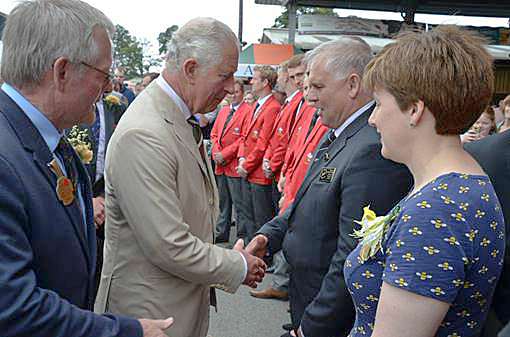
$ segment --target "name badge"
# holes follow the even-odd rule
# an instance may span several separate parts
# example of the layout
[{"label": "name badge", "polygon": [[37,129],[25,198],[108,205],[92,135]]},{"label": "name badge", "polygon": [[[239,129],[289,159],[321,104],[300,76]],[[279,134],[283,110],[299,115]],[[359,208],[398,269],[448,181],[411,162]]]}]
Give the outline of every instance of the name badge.
[{"label": "name badge", "polygon": [[319,181],[325,183],[330,183],[332,182],[335,175],[336,169],[337,168],[328,167],[321,169],[319,176]]},{"label": "name badge", "polygon": [[240,128],[234,128],[233,131],[233,135],[240,135]]}]

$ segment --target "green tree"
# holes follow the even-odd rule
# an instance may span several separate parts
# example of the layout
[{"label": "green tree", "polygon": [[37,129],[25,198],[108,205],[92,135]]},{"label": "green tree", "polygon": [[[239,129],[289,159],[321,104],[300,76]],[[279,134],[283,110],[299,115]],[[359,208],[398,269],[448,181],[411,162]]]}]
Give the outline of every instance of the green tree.
[{"label": "green tree", "polygon": [[[338,17],[338,13],[334,12],[332,8],[315,7],[303,6],[297,6],[296,11],[297,16],[304,14],[326,15],[330,16],[334,16]],[[281,15],[276,18],[273,27],[276,28],[288,28],[288,9],[286,6]],[[297,27],[297,19],[296,21],[296,29]]]},{"label": "green tree", "polygon": [[177,25],[173,25],[169,27],[163,32],[160,32],[157,39],[158,39],[159,45],[159,54],[161,55],[166,54],[168,50],[167,47],[168,43],[172,38],[174,33],[178,30],[178,26]]},{"label": "green tree", "polygon": [[145,39],[141,39],[143,40],[139,40],[139,43],[142,48],[142,66],[143,70],[142,74],[148,72],[152,66],[161,66],[161,59],[158,55],[154,55],[153,52],[153,48],[152,44],[149,40]]},{"label": "green tree", "polygon": [[113,45],[114,53],[113,51],[114,67],[123,66],[126,70],[126,78],[138,77],[142,75],[144,71],[143,64],[143,48],[138,40],[134,37],[130,35],[129,31],[120,25],[117,24],[115,33],[113,37]]}]

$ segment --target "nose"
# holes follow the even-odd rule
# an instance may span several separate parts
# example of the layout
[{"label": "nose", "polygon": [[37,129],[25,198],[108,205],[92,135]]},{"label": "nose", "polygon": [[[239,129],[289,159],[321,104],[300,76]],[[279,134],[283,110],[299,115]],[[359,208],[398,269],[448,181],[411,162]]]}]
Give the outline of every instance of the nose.
[{"label": "nose", "polygon": [[104,86],[103,88],[103,92],[109,92],[113,91],[113,83],[112,81],[108,81]]},{"label": "nose", "polygon": [[376,127],[375,120],[375,116],[376,110],[374,109],[370,115],[368,120],[368,124],[373,127]]},{"label": "nose", "polygon": [[228,94],[232,94],[234,93],[234,89],[235,83],[234,78],[232,75],[225,84],[225,90]]}]

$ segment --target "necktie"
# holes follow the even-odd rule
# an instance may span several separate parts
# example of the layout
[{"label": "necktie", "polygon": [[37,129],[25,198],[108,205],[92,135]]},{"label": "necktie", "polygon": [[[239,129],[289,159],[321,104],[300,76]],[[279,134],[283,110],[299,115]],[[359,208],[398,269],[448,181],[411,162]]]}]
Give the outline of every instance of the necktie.
[{"label": "necktie", "polygon": [[98,109],[96,105],[95,111],[95,115],[96,117],[94,122],[91,126],[90,129],[92,138],[97,147],[99,143],[100,131],[100,117]]},{"label": "necktie", "polygon": [[203,136],[202,131],[198,123],[194,117],[192,115],[192,117],[188,119],[188,121],[192,126],[193,135],[195,140],[198,145],[199,143],[199,150],[203,160],[205,161],[205,155],[204,146],[202,138]]},{"label": "necktie", "polygon": [[311,132],[316,124],[317,121],[319,116],[319,111],[317,110],[315,111],[308,130],[306,138],[308,137],[308,136]]},{"label": "necktie", "polygon": [[311,164],[314,165],[322,160],[328,161],[329,159],[329,155],[327,151],[332,142],[336,139],[336,137],[334,131],[336,130],[331,130],[327,135],[327,136],[325,140],[320,146],[317,152],[314,162],[314,163]]},{"label": "necktie", "polygon": [[66,140],[65,137],[61,137],[60,141],[57,147],[56,151],[60,156],[62,158],[65,169],[68,177],[71,181],[73,183],[73,187],[76,189],[78,178],[78,173],[76,164],[74,160],[74,150],[71,146]]},{"label": "necktie", "polygon": [[258,101],[255,106],[255,108],[253,112],[253,116],[252,119],[255,119],[257,114],[257,111],[260,105]]},{"label": "necktie", "polygon": [[234,107],[232,106],[230,110],[229,115],[227,117],[224,125],[223,128],[220,140],[223,136],[228,125],[232,118],[235,111]]}]

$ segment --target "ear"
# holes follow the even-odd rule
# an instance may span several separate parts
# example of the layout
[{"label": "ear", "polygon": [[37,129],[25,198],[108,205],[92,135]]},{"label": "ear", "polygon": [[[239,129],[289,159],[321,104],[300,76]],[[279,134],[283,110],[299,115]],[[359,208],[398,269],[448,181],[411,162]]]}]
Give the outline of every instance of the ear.
[{"label": "ear", "polygon": [[183,68],[183,72],[186,79],[190,84],[195,84],[197,80],[198,71],[199,66],[195,59],[190,58],[190,59],[185,60],[182,67]]},{"label": "ear", "polygon": [[417,126],[420,122],[421,121],[425,111],[425,105],[423,101],[419,99],[417,101],[413,103],[408,107],[407,112],[409,115],[409,125],[412,127]]},{"label": "ear", "polygon": [[59,91],[64,91],[66,85],[69,80],[70,76],[70,71],[69,66],[72,64],[68,60],[62,57],[59,57],[54,61],[52,71],[52,79],[56,89]]},{"label": "ear", "polygon": [[349,98],[354,99],[357,97],[361,90],[361,78],[362,77],[357,74],[350,74],[347,80],[348,90],[348,94]]}]

